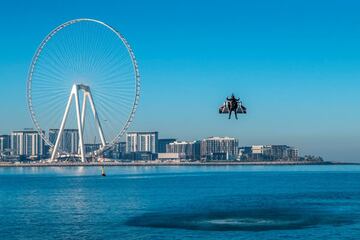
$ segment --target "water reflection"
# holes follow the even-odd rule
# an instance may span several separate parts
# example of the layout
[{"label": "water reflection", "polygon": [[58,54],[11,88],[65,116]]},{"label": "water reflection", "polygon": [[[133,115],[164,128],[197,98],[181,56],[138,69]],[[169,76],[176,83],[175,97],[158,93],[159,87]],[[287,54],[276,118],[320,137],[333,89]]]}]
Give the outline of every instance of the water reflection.
[{"label": "water reflection", "polygon": [[220,231],[257,231],[280,230],[289,230],[300,229],[325,225],[339,226],[353,223],[355,216],[337,214],[326,212],[313,211],[312,209],[301,209],[271,208],[263,209],[234,209],[224,212],[208,211],[193,213],[176,212],[160,213],[149,213],[133,217],[127,220],[126,224],[130,226],[134,226],[158,228],[169,228],[195,230]]}]

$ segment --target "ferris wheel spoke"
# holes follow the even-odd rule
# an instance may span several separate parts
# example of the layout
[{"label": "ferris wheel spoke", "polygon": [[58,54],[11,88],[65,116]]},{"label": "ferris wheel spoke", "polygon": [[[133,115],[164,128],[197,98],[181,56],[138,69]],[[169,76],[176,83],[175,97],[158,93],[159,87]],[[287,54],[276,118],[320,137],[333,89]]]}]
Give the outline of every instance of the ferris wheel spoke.
[{"label": "ferris wheel spoke", "polygon": [[[130,83],[134,84],[134,80],[135,81],[132,75],[128,73],[124,73],[120,74],[116,74],[108,75],[103,77],[102,85],[104,85],[104,86],[109,84],[113,85],[116,84],[120,84],[125,85]],[[121,82],[118,81],[118,79],[121,79]]]},{"label": "ferris wheel spoke", "polygon": [[[83,130],[84,144],[100,142],[101,135],[105,135],[107,147],[119,140],[129,126],[134,116],[139,97],[140,86],[137,65],[133,52],[124,37],[111,27],[100,21],[91,19],[76,19],[63,24],[51,32],[41,44],[30,66],[27,95],[31,117],[37,130],[47,129],[58,129],[64,116],[66,105],[68,106],[66,111],[68,115],[63,127],[67,129],[74,129],[76,133]],[[59,146],[53,151],[65,154],[78,154],[78,150],[74,151],[66,148],[72,144],[68,135],[61,135]],[[84,124],[83,129],[78,129],[77,118],[80,110],[84,112]],[[50,142],[49,135],[41,133],[41,135],[49,146],[54,147],[54,138]],[[94,116],[93,110],[96,110],[99,122]],[[98,123],[102,126],[102,132],[97,128]],[[77,95],[79,99],[77,102],[73,94]],[[94,103],[95,109],[90,106]],[[91,97],[93,102],[89,102]],[[71,134],[67,130],[66,134]]]},{"label": "ferris wheel spoke", "polygon": [[[101,69],[101,71],[105,73],[108,72],[108,69],[114,67],[119,67],[119,63],[123,62],[126,58],[126,52],[124,51],[121,52],[123,53],[117,54],[120,51],[115,51],[114,49],[110,48],[109,47],[107,54],[100,60],[102,61],[98,61],[97,69]],[[131,64],[133,63],[129,62],[127,63]],[[128,58],[128,55],[127,56]],[[118,64],[115,64],[116,63]]]}]

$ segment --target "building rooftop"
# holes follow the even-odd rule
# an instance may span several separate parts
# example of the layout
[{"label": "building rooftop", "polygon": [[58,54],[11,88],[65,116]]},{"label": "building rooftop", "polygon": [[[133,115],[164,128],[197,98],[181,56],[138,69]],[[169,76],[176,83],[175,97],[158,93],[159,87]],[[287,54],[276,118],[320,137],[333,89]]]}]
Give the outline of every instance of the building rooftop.
[{"label": "building rooftop", "polygon": [[193,144],[197,142],[195,141],[176,141],[168,144],[170,145],[174,145],[189,144]]},{"label": "building rooftop", "polygon": [[214,137],[209,137],[205,139],[202,140],[237,140],[235,138],[231,137],[224,136],[226,137],[212,136]]},{"label": "building rooftop", "polygon": [[[68,128],[64,128],[64,131],[78,131],[78,129],[76,129],[70,128],[72,129]],[[59,129],[57,128],[53,128],[49,129],[49,131],[59,131]]]},{"label": "building rooftop", "polygon": [[127,132],[127,134],[150,134],[159,133],[156,131],[134,131],[130,132]]},{"label": "building rooftop", "polygon": [[13,133],[38,133],[38,131],[33,129],[25,129],[23,130],[15,130],[11,132]]}]

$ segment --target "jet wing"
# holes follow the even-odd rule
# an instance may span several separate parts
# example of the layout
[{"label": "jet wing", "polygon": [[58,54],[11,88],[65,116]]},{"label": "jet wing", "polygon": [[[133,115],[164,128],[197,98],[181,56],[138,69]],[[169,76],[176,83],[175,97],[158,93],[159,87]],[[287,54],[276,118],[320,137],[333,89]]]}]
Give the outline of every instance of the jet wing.
[{"label": "jet wing", "polygon": [[[219,114],[227,114],[229,113],[228,102],[226,101],[223,105],[219,107]],[[247,112],[247,111],[246,107],[239,103],[238,105],[237,112],[237,113],[242,114],[246,114]]]}]

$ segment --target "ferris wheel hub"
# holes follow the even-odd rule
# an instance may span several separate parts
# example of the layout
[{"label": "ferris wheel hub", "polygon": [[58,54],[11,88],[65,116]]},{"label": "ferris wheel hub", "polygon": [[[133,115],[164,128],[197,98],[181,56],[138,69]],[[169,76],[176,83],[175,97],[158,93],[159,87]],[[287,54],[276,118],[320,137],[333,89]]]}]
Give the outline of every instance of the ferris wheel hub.
[{"label": "ferris wheel hub", "polygon": [[85,91],[90,92],[90,87],[86,85],[82,84],[75,84],[73,85],[77,87],[76,88],[80,90],[80,89]]}]

